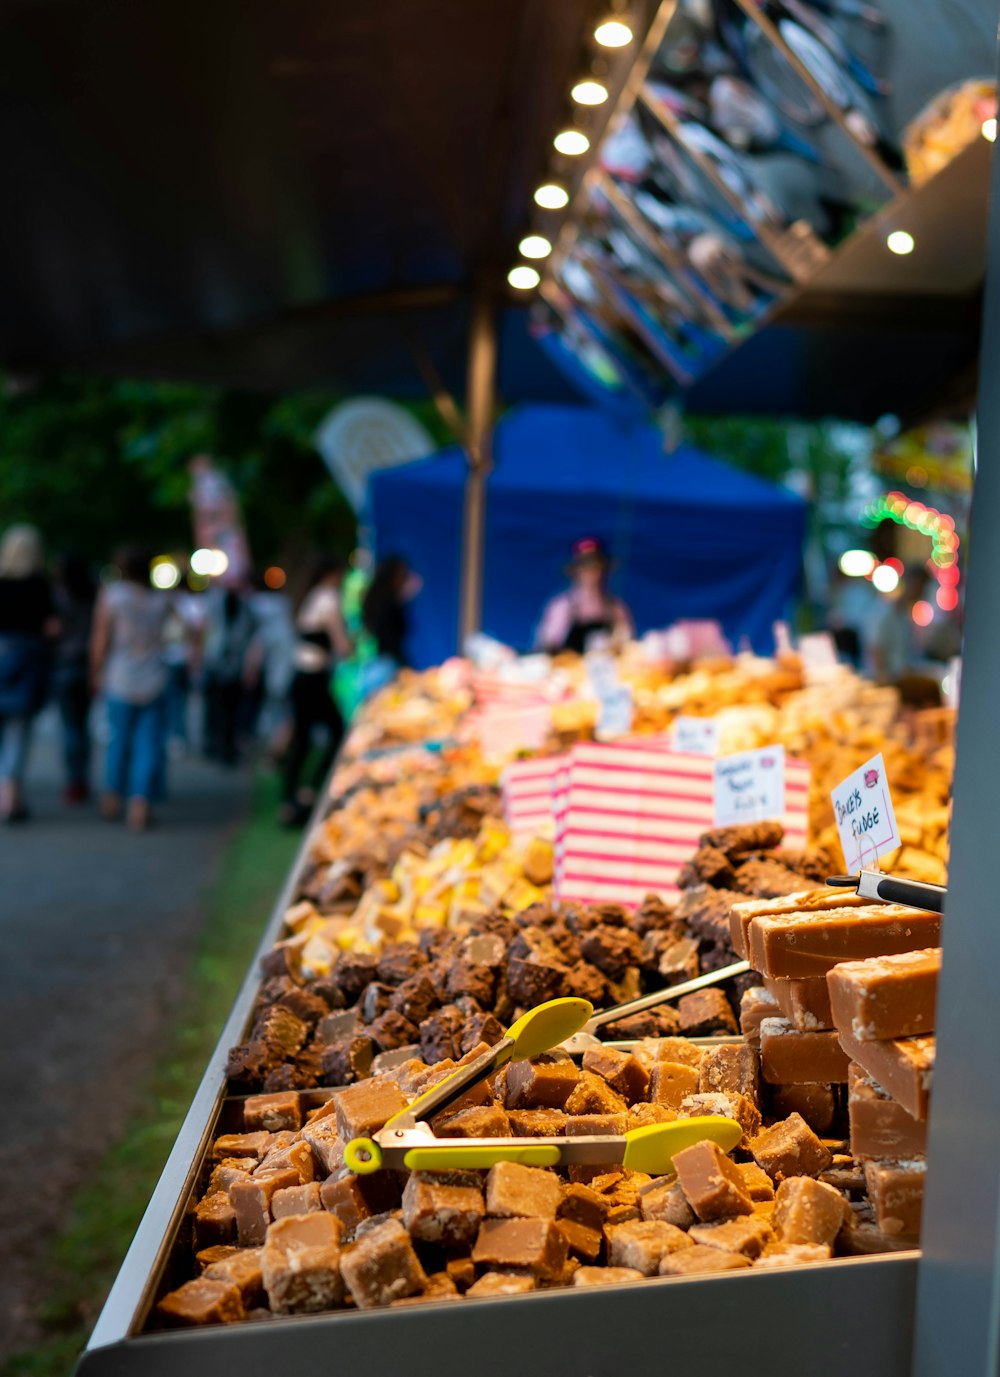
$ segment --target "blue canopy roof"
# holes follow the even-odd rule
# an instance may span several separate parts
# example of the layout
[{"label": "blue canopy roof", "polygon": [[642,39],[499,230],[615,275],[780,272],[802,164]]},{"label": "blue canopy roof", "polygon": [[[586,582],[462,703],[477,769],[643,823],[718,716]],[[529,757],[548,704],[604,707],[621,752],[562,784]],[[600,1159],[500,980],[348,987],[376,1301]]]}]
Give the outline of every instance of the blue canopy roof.
[{"label": "blue canopy roof", "polygon": [[[620,423],[607,413],[587,407],[542,405],[517,408],[500,419],[494,437],[495,468],[488,482],[483,630],[518,648],[529,648],[543,603],[565,584],[564,568],[573,539],[592,534],[604,540],[617,559],[611,587],[629,604],[640,633],[685,618],[719,620],[734,643],[746,635],[757,650],[770,648],[772,622],[786,616],[799,584],[806,506],[798,496],[726,464],[688,445],[665,455],[660,433],[650,425]],[[416,665],[434,664],[454,652],[456,644],[463,493],[467,468],[464,453],[457,446],[415,463],[374,474],[368,494],[377,555],[401,553],[424,578],[424,589],[412,606],[411,654]]]}]

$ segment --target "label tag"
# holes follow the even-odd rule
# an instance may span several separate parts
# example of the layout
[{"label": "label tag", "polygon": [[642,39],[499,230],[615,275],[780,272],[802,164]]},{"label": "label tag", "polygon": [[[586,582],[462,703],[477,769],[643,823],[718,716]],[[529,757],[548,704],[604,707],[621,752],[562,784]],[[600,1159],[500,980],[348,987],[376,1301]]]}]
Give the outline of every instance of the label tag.
[{"label": "label tag", "polygon": [[600,696],[600,712],[595,734],[600,741],[626,735],[631,731],[634,713],[633,697],[631,687],[617,683],[614,687],[605,689]]},{"label": "label tag", "polygon": [[799,641],[799,651],[804,678],[807,684],[811,684],[828,680],[840,668],[835,644],[830,633],[825,632],[802,635]]},{"label": "label tag", "polygon": [[879,857],[898,848],[901,841],[895,817],[882,755],[878,754],[852,773],[833,790],[831,795],[844,857],[849,873],[855,873],[877,861]]},{"label": "label tag", "polygon": [[776,745],[719,758],[714,766],[714,803],[715,825],[722,826],[784,818],[786,810],[785,795],[785,756],[783,746]]},{"label": "label tag", "polygon": [[717,754],[718,744],[718,724],[716,718],[699,718],[687,716],[679,716],[674,721],[672,731],[672,747],[678,753],[713,756]]}]

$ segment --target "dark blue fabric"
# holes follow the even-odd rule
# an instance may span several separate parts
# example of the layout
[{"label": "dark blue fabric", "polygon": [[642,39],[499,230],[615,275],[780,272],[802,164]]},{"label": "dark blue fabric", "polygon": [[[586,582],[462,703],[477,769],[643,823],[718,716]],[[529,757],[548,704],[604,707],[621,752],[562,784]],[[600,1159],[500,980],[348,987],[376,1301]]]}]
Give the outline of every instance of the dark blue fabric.
[{"label": "dark blue fabric", "polygon": [[[494,441],[495,467],[488,484],[483,630],[518,648],[529,648],[543,603],[565,586],[564,568],[573,539],[594,534],[605,541],[618,562],[610,585],[630,605],[640,633],[685,618],[717,618],[734,644],[745,636],[760,652],[772,648],[772,622],[787,615],[799,586],[806,506],[799,497],[687,446],[665,456],[659,431],[649,425],[619,422],[605,412],[583,407],[538,405],[512,410],[498,423]],[[410,654],[418,667],[439,662],[456,650],[462,510],[466,460],[457,447],[413,464],[376,473],[370,481],[369,502],[377,553],[401,553],[424,578],[424,589],[413,603]]]}]

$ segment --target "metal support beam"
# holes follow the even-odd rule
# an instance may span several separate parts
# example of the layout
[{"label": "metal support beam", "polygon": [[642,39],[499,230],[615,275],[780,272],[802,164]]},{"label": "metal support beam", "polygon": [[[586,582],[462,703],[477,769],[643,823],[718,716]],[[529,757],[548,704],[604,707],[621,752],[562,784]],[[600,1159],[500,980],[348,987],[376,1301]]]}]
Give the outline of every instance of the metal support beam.
[{"label": "metal support beam", "polygon": [[463,520],[459,624],[459,651],[470,633],[480,629],[481,625],[485,546],[485,511],[487,478],[492,466],[492,432],[495,403],[497,350],[495,304],[489,292],[481,291],[475,299],[470,328],[466,402],[468,420],[466,449],[469,467],[466,480]]},{"label": "metal support beam", "polygon": [[996,707],[1000,670],[1000,637],[997,633],[997,600],[1000,587],[1000,543],[995,534],[1000,518],[1000,397],[993,375],[1000,352],[1000,225],[997,166],[995,159],[978,410],[978,464],[974,493],[965,626],[964,660],[954,788],[947,909],[943,930],[943,965],[937,1005],[937,1046],[914,1348],[913,1377],[995,1377],[1000,1368],[1000,1022],[996,975],[1000,965],[1000,923],[997,915],[996,828],[1000,746]]}]

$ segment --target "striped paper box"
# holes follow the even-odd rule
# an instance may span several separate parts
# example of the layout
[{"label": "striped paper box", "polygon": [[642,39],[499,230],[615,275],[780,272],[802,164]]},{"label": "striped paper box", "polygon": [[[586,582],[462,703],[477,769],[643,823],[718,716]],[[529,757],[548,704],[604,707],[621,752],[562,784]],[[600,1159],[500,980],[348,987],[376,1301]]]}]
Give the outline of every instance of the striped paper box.
[{"label": "striped paper box", "polygon": [[553,781],[566,758],[563,754],[514,761],[507,765],[500,776],[505,820],[515,836],[535,835],[554,836]]},{"label": "striped paper box", "polygon": [[[714,825],[714,759],[679,754],[637,743],[584,743],[572,748],[557,807],[557,897],[588,902],[608,901],[636,905],[652,890],[667,898],[677,897],[677,875],[696,849],[699,836]],[[793,847],[806,845],[809,769],[806,762],[786,758],[786,843]]]}]

